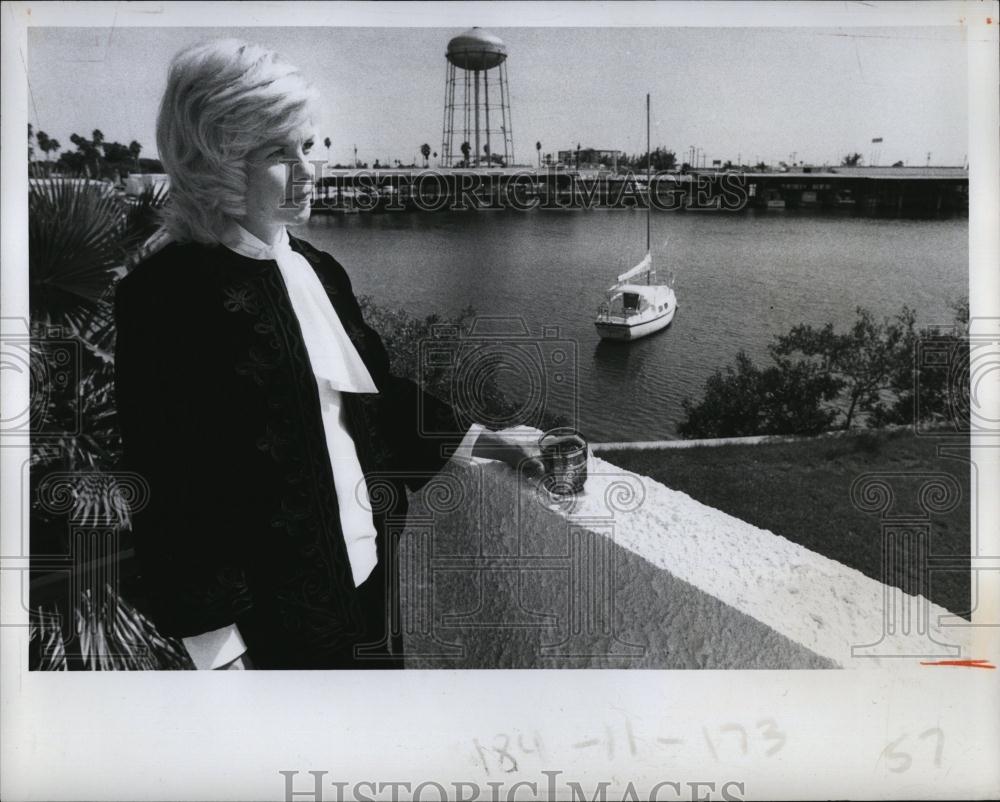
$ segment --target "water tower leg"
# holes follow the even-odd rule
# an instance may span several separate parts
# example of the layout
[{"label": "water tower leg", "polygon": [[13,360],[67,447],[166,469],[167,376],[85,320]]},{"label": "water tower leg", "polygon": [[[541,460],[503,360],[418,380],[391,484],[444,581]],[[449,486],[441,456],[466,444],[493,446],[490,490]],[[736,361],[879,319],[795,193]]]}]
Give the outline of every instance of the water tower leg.
[{"label": "water tower leg", "polygon": [[487,70],[483,72],[484,80],[484,84],[485,104],[484,102],[485,118],[486,150],[486,165],[488,169],[491,165],[492,157],[490,134],[489,101],[488,76],[489,71]]},{"label": "water tower leg", "polygon": [[470,112],[469,107],[470,85],[469,81],[470,77],[468,72],[463,71],[463,125],[462,142],[468,142],[470,138]]},{"label": "water tower leg", "polygon": [[479,112],[479,70],[473,71],[473,79],[475,84],[474,89],[474,103],[475,125],[475,165],[479,167],[480,151],[480,135]]},{"label": "water tower leg", "polygon": [[502,126],[504,138],[504,161],[505,165],[511,165],[513,162],[513,150],[510,114],[509,101],[506,78],[505,63],[501,63],[499,70],[500,92],[501,104]]},{"label": "water tower leg", "polygon": [[513,134],[512,111],[510,102],[509,87],[509,83],[506,66],[506,62],[500,65],[502,70],[503,90],[503,96],[505,99],[507,126],[506,130],[509,141],[509,155],[507,158],[509,164],[515,162],[515,154],[513,142]]},{"label": "water tower leg", "polygon": [[454,85],[455,79],[454,66],[446,59],[446,74],[444,107],[442,131],[441,164],[450,166],[451,161],[450,157],[452,146],[454,127]]}]

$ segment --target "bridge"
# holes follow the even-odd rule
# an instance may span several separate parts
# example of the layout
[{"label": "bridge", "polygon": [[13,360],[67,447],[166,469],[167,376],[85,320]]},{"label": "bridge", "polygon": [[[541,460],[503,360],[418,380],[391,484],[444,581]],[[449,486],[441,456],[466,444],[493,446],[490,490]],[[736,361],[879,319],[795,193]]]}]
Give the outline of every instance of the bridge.
[{"label": "bridge", "polygon": [[[657,173],[653,177],[653,202],[659,209],[728,211],[813,208],[827,210],[841,209],[860,215],[912,217],[934,217],[968,213],[968,170],[960,167],[862,168],[809,166],[779,171],[695,170]],[[329,169],[318,183],[313,209],[318,212],[334,212],[514,208],[644,207],[651,200],[644,175],[609,171],[514,167],[486,169]]]},{"label": "bridge", "polygon": [[816,207],[828,209],[840,207],[853,209],[860,214],[888,215],[905,217],[965,213],[968,209],[968,171],[962,167],[805,168],[779,172],[751,172],[743,174],[748,190],[750,207],[759,209],[780,206],[785,208]]}]

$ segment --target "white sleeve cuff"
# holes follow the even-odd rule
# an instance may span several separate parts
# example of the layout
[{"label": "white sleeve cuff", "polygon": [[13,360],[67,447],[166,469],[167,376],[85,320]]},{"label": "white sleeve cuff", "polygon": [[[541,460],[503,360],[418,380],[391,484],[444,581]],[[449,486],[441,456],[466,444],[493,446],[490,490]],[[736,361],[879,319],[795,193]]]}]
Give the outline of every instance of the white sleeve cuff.
[{"label": "white sleeve cuff", "polygon": [[233,661],[246,652],[246,647],[236,625],[232,624],[226,627],[182,639],[184,645],[197,669],[202,670],[209,670],[219,668]]},{"label": "white sleeve cuff", "polygon": [[472,463],[473,457],[472,453],[476,442],[481,434],[488,429],[481,424],[473,423],[454,453],[451,458],[461,463],[468,464]]}]

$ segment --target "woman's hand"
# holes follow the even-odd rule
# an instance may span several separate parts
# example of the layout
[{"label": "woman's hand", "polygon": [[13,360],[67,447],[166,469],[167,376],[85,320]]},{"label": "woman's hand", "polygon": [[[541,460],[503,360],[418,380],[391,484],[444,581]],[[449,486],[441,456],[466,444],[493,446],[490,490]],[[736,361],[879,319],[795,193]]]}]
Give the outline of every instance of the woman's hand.
[{"label": "woman's hand", "polygon": [[538,442],[543,432],[533,427],[522,425],[495,432],[486,430],[481,433],[473,448],[472,456],[501,461],[530,478],[538,478],[544,473],[544,467]]}]

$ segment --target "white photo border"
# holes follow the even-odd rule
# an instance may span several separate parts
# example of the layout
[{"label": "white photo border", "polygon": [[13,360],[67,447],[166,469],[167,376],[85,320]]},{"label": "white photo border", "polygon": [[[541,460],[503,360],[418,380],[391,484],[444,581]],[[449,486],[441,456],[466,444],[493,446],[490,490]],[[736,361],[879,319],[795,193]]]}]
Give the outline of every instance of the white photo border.
[{"label": "white photo border", "polygon": [[[1000,688],[996,671],[922,670],[916,667],[869,671],[631,671],[179,672],[50,673],[27,671],[28,628],[0,626],[3,799],[179,799],[260,800],[285,798],[282,771],[297,771],[295,791],[310,789],[309,771],[326,771],[324,799],[337,799],[334,781],[478,782],[486,792],[488,781],[544,781],[539,766],[580,783],[590,793],[602,781],[648,789],[658,782],[716,782],[715,800],[723,783],[742,782],[746,799],[905,798],[989,798],[1000,794]],[[515,19],[518,26],[662,26],[751,27],[965,26],[969,51],[970,287],[971,317],[1000,319],[998,157],[997,3],[300,3],[4,3],[2,10],[2,318],[27,318],[27,177],[24,142],[28,103],[25,76],[28,27],[191,26],[276,26],[503,27]],[[2,547],[0,606],[9,611],[20,608],[22,520],[27,507],[21,484],[26,450],[3,448],[0,453]],[[699,744],[727,725],[782,735],[784,747],[776,754],[717,759],[708,747],[674,758],[642,741],[661,731]],[[1000,554],[997,494],[982,489],[1000,486],[996,443],[975,450],[979,469],[980,537],[992,555]],[[546,744],[545,764],[485,774],[476,747],[537,734]],[[573,745],[629,726],[643,748],[621,748],[608,760]],[[1,394],[4,410],[27,408],[28,378],[5,375]],[[984,655],[998,665],[998,627],[978,629]],[[889,758],[904,753],[912,758],[904,772]],[[997,598],[981,614],[1000,622]],[[942,732],[943,752],[935,761],[938,734]],[[432,786],[423,798],[439,798]]]}]

